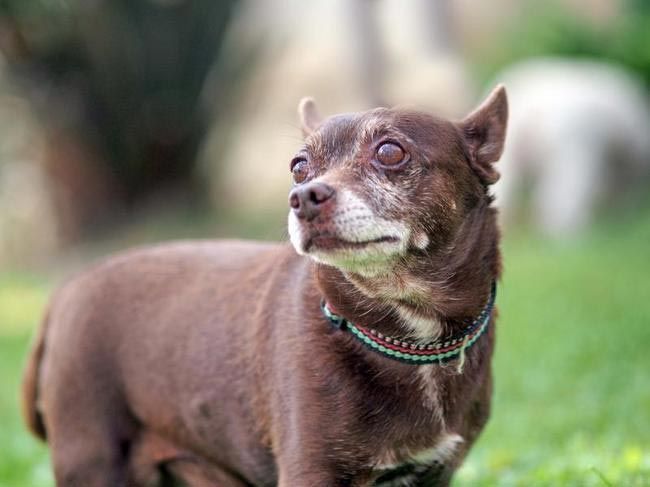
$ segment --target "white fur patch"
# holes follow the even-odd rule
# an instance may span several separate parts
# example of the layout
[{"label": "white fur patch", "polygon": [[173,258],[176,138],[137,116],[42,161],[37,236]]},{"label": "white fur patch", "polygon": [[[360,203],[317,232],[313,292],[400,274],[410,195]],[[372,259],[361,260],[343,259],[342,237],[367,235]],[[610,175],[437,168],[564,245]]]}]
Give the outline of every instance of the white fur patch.
[{"label": "white fur patch", "polygon": [[417,232],[414,237],[413,239],[413,243],[418,249],[423,250],[427,248],[430,242],[430,240],[428,236],[425,232]]},{"label": "white fur patch", "polygon": [[304,239],[300,225],[300,221],[296,215],[290,210],[288,220],[288,231],[291,243],[298,254],[305,255],[303,248],[303,239]]},{"label": "white fur patch", "polygon": [[430,464],[435,461],[443,464],[452,458],[460,445],[464,440],[460,435],[453,433],[449,433],[444,435],[438,443],[433,447],[419,452],[412,457],[412,460],[418,463],[426,464]]},{"label": "white fur patch", "polygon": [[404,326],[409,330],[410,334],[416,340],[429,341],[438,337],[441,331],[441,324],[439,320],[435,318],[425,317],[417,314],[407,308],[398,305],[396,308],[399,315],[402,318]]},{"label": "white fur patch", "polygon": [[443,430],[446,428],[446,424],[444,410],[441,404],[440,397],[439,385],[438,381],[433,378],[430,366],[426,365],[418,367],[416,379],[419,381],[420,388],[422,392],[422,405],[430,410],[441,426]]},{"label": "white fur patch", "polygon": [[395,451],[388,451],[374,466],[374,468],[385,470],[391,470],[399,467],[404,464],[411,463],[415,463],[425,465],[429,465],[435,462],[444,464],[450,460],[457,451],[459,446],[465,441],[460,435],[453,433],[447,433],[442,435],[438,441],[433,447],[411,454],[405,456]]}]

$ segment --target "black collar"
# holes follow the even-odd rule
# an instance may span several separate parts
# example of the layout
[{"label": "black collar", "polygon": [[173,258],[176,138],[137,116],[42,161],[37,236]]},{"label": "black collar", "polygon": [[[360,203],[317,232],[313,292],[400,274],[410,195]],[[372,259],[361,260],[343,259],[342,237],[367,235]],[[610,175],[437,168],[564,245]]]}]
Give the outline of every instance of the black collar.
[{"label": "black collar", "polygon": [[466,327],[455,335],[425,343],[419,342],[413,342],[386,336],[375,330],[351,323],[343,317],[335,314],[324,300],[321,303],[322,312],[331,325],[340,330],[348,331],[368,348],[391,359],[415,365],[445,363],[458,357],[463,359],[465,351],[471,347],[487,330],[494,307],[496,295],[496,282],[493,282],[489,299],[480,314]]}]

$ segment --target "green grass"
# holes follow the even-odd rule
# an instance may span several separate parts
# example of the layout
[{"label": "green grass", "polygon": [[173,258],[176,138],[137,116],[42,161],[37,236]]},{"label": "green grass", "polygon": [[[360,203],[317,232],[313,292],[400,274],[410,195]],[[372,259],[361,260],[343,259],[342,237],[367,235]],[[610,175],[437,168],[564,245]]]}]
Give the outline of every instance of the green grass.
[{"label": "green grass", "polygon": [[[560,245],[526,236],[509,237],[504,247],[506,272],[497,298],[500,311],[495,368],[496,387],[492,420],[457,476],[455,486],[567,486],[650,485],[650,281],[650,210],[630,219],[601,225],[594,233],[577,243]],[[0,487],[47,487],[53,485],[49,471],[46,449],[27,434],[19,417],[17,395],[22,364],[31,332],[39,319],[50,283],[45,279],[17,274],[0,276]]]},{"label": "green grass", "polygon": [[42,278],[14,274],[0,275],[0,487],[37,487],[53,485],[45,446],[29,436],[22,422],[19,411],[19,389],[22,367],[29,344],[32,331],[38,322],[45,302],[48,285]]},{"label": "green grass", "polygon": [[525,238],[508,241],[505,246],[505,273],[498,300],[500,311],[495,366],[496,388],[492,420],[458,476],[456,485],[577,485],[650,485],[650,312],[650,213],[646,212],[637,220],[605,225],[589,238],[571,245],[558,245]]}]

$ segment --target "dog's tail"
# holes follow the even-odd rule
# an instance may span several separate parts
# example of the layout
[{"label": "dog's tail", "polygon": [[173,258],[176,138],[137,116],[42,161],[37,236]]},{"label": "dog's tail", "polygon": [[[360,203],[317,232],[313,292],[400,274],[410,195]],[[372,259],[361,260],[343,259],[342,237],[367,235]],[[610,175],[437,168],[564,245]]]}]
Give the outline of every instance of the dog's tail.
[{"label": "dog's tail", "polygon": [[45,342],[45,337],[50,314],[48,310],[33,343],[24,371],[22,387],[22,411],[24,419],[29,429],[34,435],[43,440],[46,440],[46,431],[42,416],[38,409],[38,388],[40,367],[44,352]]}]

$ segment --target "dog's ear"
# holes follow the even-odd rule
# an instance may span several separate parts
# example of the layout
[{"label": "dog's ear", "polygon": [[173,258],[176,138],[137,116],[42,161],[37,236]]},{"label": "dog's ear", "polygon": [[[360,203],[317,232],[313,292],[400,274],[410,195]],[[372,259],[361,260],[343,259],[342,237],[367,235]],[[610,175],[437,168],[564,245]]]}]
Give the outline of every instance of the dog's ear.
[{"label": "dog's ear", "polygon": [[463,120],[460,124],[467,147],[469,151],[470,164],[485,184],[494,184],[499,178],[499,173],[493,168],[493,163],[498,161],[503,151],[508,117],[508,105],[506,91],[503,85],[498,85],[481,105]]},{"label": "dog's ear", "polygon": [[319,114],[314,100],[310,97],[306,97],[301,99],[298,106],[298,113],[301,124],[302,134],[306,137],[316,130],[321,123],[322,120]]}]

